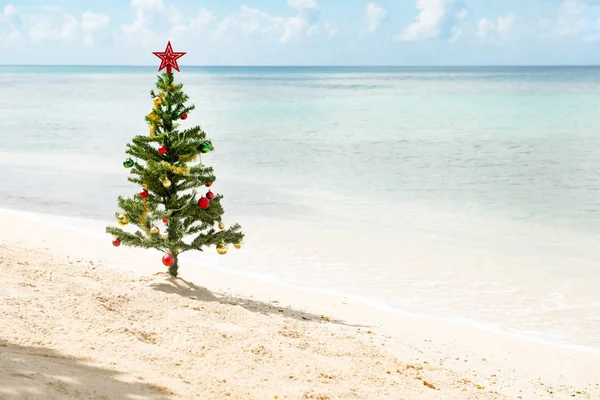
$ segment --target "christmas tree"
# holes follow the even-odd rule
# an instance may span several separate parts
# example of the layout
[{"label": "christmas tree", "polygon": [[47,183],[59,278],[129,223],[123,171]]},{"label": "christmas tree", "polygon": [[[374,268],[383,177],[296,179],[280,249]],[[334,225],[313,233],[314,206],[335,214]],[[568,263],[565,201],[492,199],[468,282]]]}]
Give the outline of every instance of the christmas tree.
[{"label": "christmas tree", "polygon": [[[189,98],[183,91],[183,83],[175,84],[172,68],[179,71],[177,60],[186,52],[174,52],[169,41],[166,50],[152,53],[162,60],[158,72],[166,68],[166,72],[159,75],[155,90],[151,90],[150,94],[154,104],[152,111],[145,117],[149,127],[149,135],[136,135],[128,145],[126,152],[129,156],[122,165],[130,171],[129,181],[140,186],[140,192],[130,198],[118,197],[120,212],[116,212],[118,227],[108,226],[105,231],[114,236],[113,245],[117,247],[122,244],[126,246],[157,249],[164,253],[162,261],[172,276],[178,276],[178,258],[182,253],[195,250],[202,251],[204,247],[215,245],[218,253],[225,254],[231,244],[241,249],[243,236],[240,225],[236,224],[226,230],[222,221],[223,209],[221,205],[222,195],[215,195],[210,189],[216,180],[212,167],[205,167],[199,156],[214,151],[213,145],[199,125],[181,131],[178,120],[185,120],[195,107],[187,103]],[[122,228],[129,224],[138,228],[132,233]],[[209,190],[199,197],[198,189]]]}]

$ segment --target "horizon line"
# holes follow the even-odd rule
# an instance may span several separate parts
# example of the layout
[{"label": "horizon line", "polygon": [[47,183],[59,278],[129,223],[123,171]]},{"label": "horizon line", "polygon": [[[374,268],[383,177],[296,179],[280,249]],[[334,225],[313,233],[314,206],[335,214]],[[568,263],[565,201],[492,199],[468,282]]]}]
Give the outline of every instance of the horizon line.
[{"label": "horizon line", "polygon": [[[180,66],[181,69],[188,68],[246,68],[250,67],[255,68],[438,68],[442,67],[459,68],[464,68],[503,67],[507,68],[534,67],[600,67],[600,64],[504,64],[466,64],[462,65],[458,64],[436,65],[340,65],[247,65],[238,64],[234,65],[194,65]],[[141,68],[158,67],[155,65],[138,65],[116,64],[0,64],[0,67],[124,67]]]}]

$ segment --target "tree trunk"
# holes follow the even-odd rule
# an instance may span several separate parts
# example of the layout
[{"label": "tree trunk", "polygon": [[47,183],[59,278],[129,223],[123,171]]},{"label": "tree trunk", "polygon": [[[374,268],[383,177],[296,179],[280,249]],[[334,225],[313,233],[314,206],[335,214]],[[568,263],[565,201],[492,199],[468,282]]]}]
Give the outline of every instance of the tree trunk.
[{"label": "tree trunk", "polygon": [[171,253],[174,258],[174,263],[173,265],[169,267],[169,274],[174,277],[177,277],[178,275],[178,254],[175,252],[173,252]]}]

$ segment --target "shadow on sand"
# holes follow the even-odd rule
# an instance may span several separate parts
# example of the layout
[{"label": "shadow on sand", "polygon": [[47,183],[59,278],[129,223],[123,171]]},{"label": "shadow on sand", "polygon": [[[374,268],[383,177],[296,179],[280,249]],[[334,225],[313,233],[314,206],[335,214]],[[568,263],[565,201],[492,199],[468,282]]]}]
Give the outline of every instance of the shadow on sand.
[{"label": "shadow on sand", "polygon": [[166,400],[172,398],[168,389],[142,381],[131,383],[118,380],[121,372],[93,366],[85,364],[88,360],[69,356],[48,348],[17,345],[0,339],[0,399],[22,400],[29,399],[72,399],[83,398],[113,400],[111,399]]},{"label": "shadow on sand", "polygon": [[162,277],[168,282],[162,283],[155,283],[151,284],[151,288],[158,291],[170,294],[176,294],[194,300],[205,302],[217,302],[227,305],[239,306],[250,311],[267,315],[271,314],[302,321],[323,322],[327,322],[352,327],[365,328],[369,326],[348,324],[344,321],[320,315],[313,314],[287,307],[280,306],[275,304],[220,294],[216,294],[205,288],[196,285],[183,279],[172,277],[165,273],[155,274]]}]

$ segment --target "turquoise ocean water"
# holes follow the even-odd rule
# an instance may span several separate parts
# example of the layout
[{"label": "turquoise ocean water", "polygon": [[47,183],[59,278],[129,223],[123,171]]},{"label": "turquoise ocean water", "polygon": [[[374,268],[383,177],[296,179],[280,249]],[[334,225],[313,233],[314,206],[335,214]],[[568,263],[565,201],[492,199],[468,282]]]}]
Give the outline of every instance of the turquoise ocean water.
[{"label": "turquoise ocean water", "polygon": [[[226,220],[243,223],[247,237],[244,261],[227,267],[299,286],[349,295],[395,310],[460,321],[553,342],[600,349],[600,100],[600,67],[377,68],[185,67],[176,76],[198,108],[182,125],[200,124],[213,140],[217,150],[202,160],[215,167],[218,179],[215,189],[225,195]],[[153,106],[148,94],[157,76],[155,67],[72,67],[0,66],[0,207],[111,221],[118,194],[131,195],[139,190],[127,182],[123,162],[125,145],[133,135],[148,132],[143,118]]]}]

